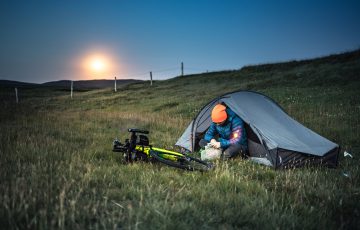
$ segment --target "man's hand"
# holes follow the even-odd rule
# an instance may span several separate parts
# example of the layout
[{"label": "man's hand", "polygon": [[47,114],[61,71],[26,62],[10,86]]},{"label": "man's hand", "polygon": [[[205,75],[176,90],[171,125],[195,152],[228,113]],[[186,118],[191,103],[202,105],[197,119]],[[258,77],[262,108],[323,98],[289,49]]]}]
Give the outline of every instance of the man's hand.
[{"label": "man's hand", "polygon": [[215,141],[217,140],[212,139],[210,143],[212,147],[219,149],[221,146],[220,147],[220,142]]}]

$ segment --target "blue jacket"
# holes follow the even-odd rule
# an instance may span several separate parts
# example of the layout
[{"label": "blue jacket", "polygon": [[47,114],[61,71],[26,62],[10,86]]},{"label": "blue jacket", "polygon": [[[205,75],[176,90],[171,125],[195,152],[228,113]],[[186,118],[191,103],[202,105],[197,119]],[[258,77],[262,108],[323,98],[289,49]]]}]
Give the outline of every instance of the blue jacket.
[{"label": "blue jacket", "polygon": [[216,124],[212,122],[204,137],[205,140],[210,142],[212,138],[213,140],[217,134],[219,135],[219,139],[218,140],[222,149],[226,149],[227,148],[231,145],[237,143],[243,145],[247,150],[247,139],[243,120],[232,111],[231,109],[227,108],[226,110],[228,117],[224,125],[221,126]]}]

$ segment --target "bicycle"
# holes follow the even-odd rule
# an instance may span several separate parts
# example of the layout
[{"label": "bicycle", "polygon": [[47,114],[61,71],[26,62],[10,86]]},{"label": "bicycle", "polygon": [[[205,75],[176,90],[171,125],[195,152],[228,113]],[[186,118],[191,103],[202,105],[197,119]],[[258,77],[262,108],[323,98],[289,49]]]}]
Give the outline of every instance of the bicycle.
[{"label": "bicycle", "polygon": [[[212,164],[190,156],[186,154],[172,151],[164,149],[154,147],[149,144],[149,138],[144,134],[149,134],[149,131],[132,128],[128,129],[131,134],[130,139],[125,139],[125,143],[123,145],[117,138],[113,142],[113,152],[122,152],[125,162],[131,162],[140,160],[145,161],[157,161],[165,164],[169,166],[192,171],[207,171],[213,168]],[[140,134],[139,136],[136,134]]]}]

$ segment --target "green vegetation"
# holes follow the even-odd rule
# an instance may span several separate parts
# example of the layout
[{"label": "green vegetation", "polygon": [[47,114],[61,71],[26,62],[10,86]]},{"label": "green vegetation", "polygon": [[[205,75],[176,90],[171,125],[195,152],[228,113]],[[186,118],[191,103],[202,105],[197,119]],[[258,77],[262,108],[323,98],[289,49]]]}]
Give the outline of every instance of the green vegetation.
[{"label": "green vegetation", "polygon": [[[132,84],[124,87],[115,93],[110,89],[76,92],[72,101],[69,92],[46,88],[19,88],[20,104],[15,104],[14,88],[0,87],[0,227],[6,229],[26,228],[37,229],[189,229],[202,228],[229,229],[233,228],[290,229],[356,229],[360,223],[360,171],[359,163],[360,143],[360,51],[309,61],[247,67],[237,71],[229,71],[194,75],[156,82],[151,88],[148,82]],[[158,164],[142,163],[124,164],[121,157],[111,151],[113,137],[124,139],[128,135],[125,128],[136,127],[150,130],[150,139],[153,145],[170,149],[202,106],[215,97],[234,90],[254,90],[272,97],[293,117],[315,131],[342,146],[341,153],[345,150],[353,154],[354,159],[344,158],[341,154],[338,169],[318,167],[283,170],[276,171],[238,158],[227,162],[217,162],[216,170],[206,173],[188,172]]]}]

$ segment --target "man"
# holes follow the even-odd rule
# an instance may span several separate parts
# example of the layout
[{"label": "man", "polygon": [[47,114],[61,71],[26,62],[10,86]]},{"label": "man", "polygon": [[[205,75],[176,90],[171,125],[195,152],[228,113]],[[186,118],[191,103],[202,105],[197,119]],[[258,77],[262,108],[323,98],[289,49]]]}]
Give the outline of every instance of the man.
[{"label": "man", "polygon": [[[228,108],[222,104],[217,104],[213,109],[211,115],[212,122],[204,137],[199,143],[200,147],[205,147],[209,143],[216,148],[221,148],[223,151],[223,159],[228,159],[234,157],[240,153],[245,154],[247,150],[247,139],[243,120],[239,117],[229,108]],[[214,139],[218,136],[218,140]]]}]

